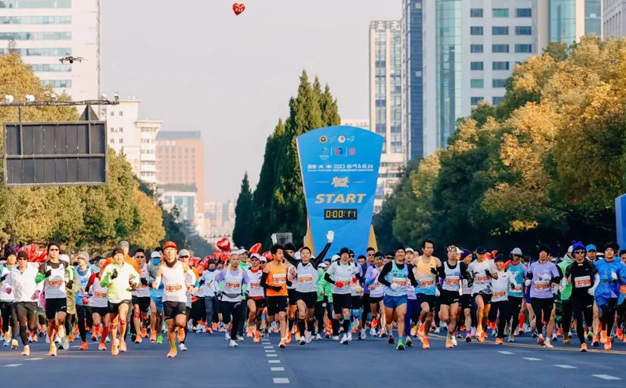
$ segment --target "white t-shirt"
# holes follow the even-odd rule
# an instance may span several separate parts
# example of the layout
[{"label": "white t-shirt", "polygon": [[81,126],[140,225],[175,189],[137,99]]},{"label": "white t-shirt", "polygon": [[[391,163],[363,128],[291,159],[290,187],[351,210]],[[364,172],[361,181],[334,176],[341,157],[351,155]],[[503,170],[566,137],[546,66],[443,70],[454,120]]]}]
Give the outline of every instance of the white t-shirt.
[{"label": "white t-shirt", "polygon": [[497,269],[493,260],[484,260],[483,262],[473,261],[468,267],[468,271],[471,277],[472,276],[474,280],[472,288],[472,295],[479,294],[479,293],[486,294],[491,294],[492,277],[487,276],[485,271],[488,270],[492,274],[496,273]]},{"label": "white t-shirt", "polygon": [[12,295],[15,302],[36,302],[34,295],[38,288],[38,286],[35,280],[38,273],[38,266],[29,264],[23,273],[17,267],[11,270],[5,282],[12,288]]},{"label": "white t-shirt", "polygon": [[353,262],[349,262],[349,263],[345,265],[341,265],[340,261],[336,261],[328,268],[327,273],[331,275],[336,284],[338,282],[342,283],[342,287],[337,287],[337,285],[333,283],[332,292],[335,294],[351,294],[351,289],[350,285],[354,276],[358,274],[359,270]]}]

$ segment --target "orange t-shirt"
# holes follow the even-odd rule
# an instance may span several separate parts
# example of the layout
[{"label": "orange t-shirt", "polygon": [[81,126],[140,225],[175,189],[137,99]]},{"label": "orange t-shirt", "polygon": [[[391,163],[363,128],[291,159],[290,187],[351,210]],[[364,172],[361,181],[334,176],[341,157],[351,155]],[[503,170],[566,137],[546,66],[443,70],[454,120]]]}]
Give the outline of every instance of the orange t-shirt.
[{"label": "orange t-shirt", "polygon": [[273,261],[268,264],[269,268],[267,279],[267,284],[273,286],[280,286],[282,291],[277,291],[270,289],[266,289],[266,294],[268,297],[275,296],[288,296],[287,283],[287,267],[283,264],[277,264]]},{"label": "orange t-shirt", "polygon": [[[127,255],[124,257],[124,261],[132,266],[138,273],[142,273],[137,262],[135,259]],[[108,257],[104,265],[101,269],[101,272],[103,272],[107,265],[111,264],[113,261],[113,257]]]}]

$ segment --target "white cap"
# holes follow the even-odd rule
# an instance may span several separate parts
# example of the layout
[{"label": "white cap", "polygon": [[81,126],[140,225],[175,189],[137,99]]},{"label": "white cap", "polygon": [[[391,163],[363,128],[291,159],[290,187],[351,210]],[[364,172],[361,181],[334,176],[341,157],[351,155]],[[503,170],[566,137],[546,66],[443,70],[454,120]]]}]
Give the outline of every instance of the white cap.
[{"label": "white cap", "polygon": [[415,252],[413,248],[409,247],[408,246],[405,250],[405,252]]},{"label": "white cap", "polygon": [[262,256],[260,256],[260,261],[263,262],[267,262],[267,261],[266,257]]},{"label": "white cap", "polygon": [[151,257],[152,259],[157,258],[161,258],[161,256],[160,252],[156,251],[154,251],[151,253]]},{"label": "white cap", "polygon": [[517,255],[521,256],[523,255],[521,249],[516,247],[516,248],[513,249],[510,253],[513,255]]},{"label": "white cap", "polygon": [[300,251],[296,251],[298,252],[295,252],[294,258],[299,261],[301,260],[301,255]]},{"label": "white cap", "polygon": [[567,253],[572,253],[573,251],[573,245],[570,245],[568,248]]},{"label": "white cap", "polygon": [[333,262],[340,259],[340,256],[335,254],[336,255],[333,255],[331,259]]},{"label": "white cap", "polygon": [[256,253],[253,253],[250,257],[251,259],[255,259],[262,260],[262,256]]},{"label": "white cap", "polygon": [[240,249],[238,250],[233,252],[233,253],[238,255],[242,255],[247,252],[245,249]]},{"label": "white cap", "polygon": [[320,268],[324,268],[328,267],[328,263],[327,262],[323,262],[320,264],[319,265]]},{"label": "white cap", "polygon": [[462,254],[463,252],[458,246],[456,249],[457,254]]},{"label": "white cap", "polygon": [[186,256],[191,257],[191,255],[189,251],[190,250],[184,249],[183,249],[179,251],[178,255],[179,259],[181,256]]},{"label": "white cap", "polygon": [[70,263],[70,259],[68,255],[66,254],[62,254],[59,256],[59,260],[67,263],[68,264]]}]

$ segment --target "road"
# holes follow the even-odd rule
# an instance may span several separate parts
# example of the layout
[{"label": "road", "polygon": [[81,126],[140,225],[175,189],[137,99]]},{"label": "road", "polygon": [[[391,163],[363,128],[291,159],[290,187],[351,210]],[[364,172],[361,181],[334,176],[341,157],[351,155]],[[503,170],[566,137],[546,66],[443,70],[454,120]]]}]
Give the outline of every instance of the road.
[{"label": "road", "polygon": [[38,387],[42,384],[67,388],[135,386],[140,387],[270,387],[281,386],[304,387],[384,387],[388,386],[455,387],[624,387],[626,383],[626,344],[615,344],[612,353],[594,349],[585,354],[578,352],[578,343],[575,339],[570,346],[564,346],[558,341],[554,350],[540,349],[530,337],[519,337],[515,344],[495,345],[491,339],[484,343],[460,343],[456,349],[445,349],[443,338],[431,337],[431,350],[422,350],[421,345],[398,352],[383,339],[369,339],[345,345],[329,340],[316,341],[306,346],[291,344],[284,350],[277,347],[278,338],[275,334],[261,344],[254,344],[247,338],[238,348],[230,349],[222,335],[190,334],[187,343],[190,350],[173,359],[166,359],[167,346],[145,343],[129,346],[129,352],[113,358],[109,352],[98,352],[94,343],[86,353],[79,351],[77,342],[67,351],[59,351],[59,357],[51,358],[46,355],[46,343],[33,344],[30,358],[21,357],[19,352],[0,347],[0,388]]}]

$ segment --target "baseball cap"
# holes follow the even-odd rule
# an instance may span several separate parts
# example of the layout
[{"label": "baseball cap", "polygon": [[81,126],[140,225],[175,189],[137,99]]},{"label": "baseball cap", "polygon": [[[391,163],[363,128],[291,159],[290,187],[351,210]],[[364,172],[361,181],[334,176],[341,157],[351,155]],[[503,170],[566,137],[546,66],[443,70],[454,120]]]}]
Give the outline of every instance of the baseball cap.
[{"label": "baseball cap", "polygon": [[29,259],[28,254],[26,251],[20,251],[17,253],[17,257],[20,258],[24,258],[28,260]]},{"label": "baseball cap", "polygon": [[333,262],[340,259],[340,256],[338,255],[333,255],[331,259]]},{"label": "baseball cap", "polygon": [[328,267],[328,263],[325,261],[319,264],[320,269],[321,268],[325,268]]},{"label": "baseball cap", "polygon": [[173,241],[169,241],[164,244],[163,249],[164,250],[168,248],[172,248],[177,249],[177,245]]},{"label": "baseball cap", "polygon": [[261,256],[258,254],[255,253],[251,255],[250,258],[253,259],[261,260]]},{"label": "baseball cap", "polygon": [[462,251],[458,246],[456,249],[457,250],[457,254],[462,254],[463,253],[463,249]]},{"label": "baseball cap", "polygon": [[470,256],[472,254],[470,250],[468,249],[463,249],[461,255],[461,257],[462,259],[468,257],[466,256]]},{"label": "baseball cap", "polygon": [[511,255],[516,255],[523,256],[522,250],[519,248],[518,247],[514,248],[511,252],[510,251]]},{"label": "baseball cap", "polygon": [[350,251],[347,247],[343,247],[343,249],[342,247],[339,253],[339,255],[341,255],[345,253],[345,254],[349,254],[350,252]]},{"label": "baseball cap", "polygon": [[265,256],[260,256],[260,261],[263,262],[267,262],[267,258],[263,257]]},{"label": "baseball cap", "polygon": [[124,247],[128,248],[129,247],[129,243],[126,241],[120,241],[117,246],[118,247]]},{"label": "baseball cap", "polygon": [[596,251],[597,253],[597,248],[594,244],[590,244],[586,246],[586,250],[589,252],[590,251]]},{"label": "baseball cap", "polygon": [[186,249],[182,249],[181,251],[180,249],[178,256],[179,258],[185,256],[191,257],[189,256],[191,256],[189,251]]},{"label": "baseball cap", "polygon": [[160,252],[156,251],[154,251],[151,253],[151,257],[152,259],[156,258],[160,258],[161,256]]},{"label": "baseball cap", "polygon": [[89,255],[88,253],[83,251],[78,253],[77,258],[81,258],[86,261],[90,260],[89,259]]},{"label": "baseball cap", "polygon": [[239,255],[241,255],[248,252],[244,249],[240,249],[234,252],[232,253]]},{"label": "baseball cap", "polygon": [[483,247],[481,246],[476,249],[476,253],[479,254],[486,254],[487,252],[487,250]]},{"label": "baseball cap", "polygon": [[414,248],[407,247],[405,250],[405,252],[416,252],[412,249]]}]

